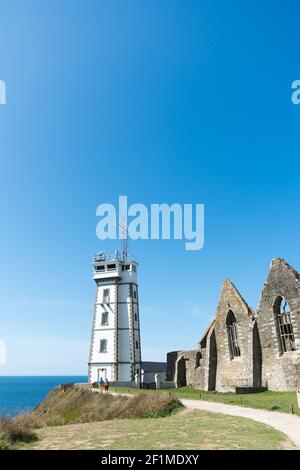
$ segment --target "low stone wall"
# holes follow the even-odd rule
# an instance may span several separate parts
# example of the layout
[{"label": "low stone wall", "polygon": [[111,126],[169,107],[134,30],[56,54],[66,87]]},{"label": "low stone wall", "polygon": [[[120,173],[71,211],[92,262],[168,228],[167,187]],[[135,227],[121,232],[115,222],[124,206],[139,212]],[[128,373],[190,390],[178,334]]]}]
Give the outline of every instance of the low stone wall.
[{"label": "low stone wall", "polygon": [[[110,382],[110,387],[113,388],[123,387],[124,388],[137,388],[136,383],[133,381],[124,382],[126,381],[122,382]],[[159,388],[164,389],[175,388],[175,382],[173,381],[159,381]],[[66,384],[67,386],[66,388],[73,388],[71,387],[90,389],[93,385],[89,383],[76,383],[74,384]],[[140,388],[151,388],[155,389],[156,388],[155,383],[151,384],[145,384],[143,385],[145,386]],[[64,384],[59,387],[64,388],[65,389]],[[153,385],[153,387],[147,387],[147,385]],[[69,386],[71,385],[72,387]]]},{"label": "low stone wall", "polygon": [[110,382],[110,386],[113,387],[123,387],[132,388],[136,388],[136,384],[135,381],[131,381],[125,382],[127,381],[122,382],[118,381],[116,382]]},{"label": "low stone wall", "polygon": [[[136,383],[133,381],[124,382],[126,381],[122,382],[110,382],[110,386],[113,387],[119,387],[136,388]],[[91,388],[93,384],[91,383],[74,383],[76,384],[71,384],[76,388]],[[64,387],[64,384],[63,384],[59,387]],[[70,386],[70,384],[66,384],[69,386],[67,388],[71,387]],[[94,383],[97,385],[97,382]]]},{"label": "low stone wall", "polygon": [[160,384],[160,388],[163,389],[168,389],[175,388],[175,382],[173,381],[161,381]]}]

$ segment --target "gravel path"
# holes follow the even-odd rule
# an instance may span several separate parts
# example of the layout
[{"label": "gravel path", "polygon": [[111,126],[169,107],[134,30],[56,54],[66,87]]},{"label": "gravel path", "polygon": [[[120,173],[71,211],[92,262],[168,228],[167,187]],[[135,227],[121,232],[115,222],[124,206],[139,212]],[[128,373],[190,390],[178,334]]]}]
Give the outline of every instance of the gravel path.
[{"label": "gravel path", "polygon": [[254,420],[268,425],[284,433],[297,448],[300,449],[300,417],[290,414],[244,407],[200,400],[181,399],[182,404],[189,409],[196,409],[220,413],[253,419]]}]

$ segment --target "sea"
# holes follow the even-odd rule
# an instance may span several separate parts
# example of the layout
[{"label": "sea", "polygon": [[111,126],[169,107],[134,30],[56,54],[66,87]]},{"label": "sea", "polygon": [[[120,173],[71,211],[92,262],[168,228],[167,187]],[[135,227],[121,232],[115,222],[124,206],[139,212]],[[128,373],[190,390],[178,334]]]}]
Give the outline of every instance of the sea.
[{"label": "sea", "polygon": [[52,389],[63,383],[87,383],[87,376],[0,376],[0,416],[16,416],[16,415],[31,411],[41,402]]}]

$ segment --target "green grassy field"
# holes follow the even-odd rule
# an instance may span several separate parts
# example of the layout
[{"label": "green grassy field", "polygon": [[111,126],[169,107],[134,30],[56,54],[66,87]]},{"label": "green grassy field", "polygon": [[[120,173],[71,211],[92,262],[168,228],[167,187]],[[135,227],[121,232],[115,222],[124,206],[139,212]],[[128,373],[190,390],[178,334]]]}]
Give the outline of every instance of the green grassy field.
[{"label": "green grassy field", "polygon": [[181,398],[199,399],[289,412],[292,402],[298,414],[294,393],[265,392],[258,394],[237,395],[230,393],[224,394],[204,392],[188,388],[165,390],[151,390],[142,392],[138,389],[116,388],[112,386],[111,391],[126,394],[132,394],[132,396],[93,393],[86,389],[70,389],[65,392],[58,389],[52,391],[34,412],[11,419],[3,418],[0,422],[0,448],[49,449],[169,449],[283,449],[294,448],[284,435],[273,428],[252,420],[199,410],[191,410],[184,408],[177,400]]},{"label": "green grassy field", "polygon": [[57,388],[50,392],[40,405],[30,413],[17,416],[13,418],[0,418],[0,449],[11,449],[38,440],[36,429],[52,426],[62,426],[72,424],[102,422],[119,419],[131,419],[160,418],[171,415],[183,409],[183,405],[175,398],[170,398],[169,395],[139,393],[131,396],[93,393],[90,389],[71,388],[65,391]]},{"label": "green grassy field", "polygon": [[[202,399],[204,400],[255,408],[296,414],[300,416],[300,410],[297,404],[296,392],[277,392],[267,391],[259,393],[245,394],[238,395],[234,393],[227,393],[207,392],[185,387],[181,388],[166,390],[146,390],[147,393],[162,394],[172,394],[170,395],[177,398],[196,399]],[[111,391],[116,391],[122,393],[136,393],[140,391],[138,389],[118,388],[113,387]]]},{"label": "green grassy field", "polygon": [[286,436],[272,428],[252,420],[196,410],[191,411],[186,410],[163,418],[148,418],[118,419],[111,421],[73,424],[55,427],[47,427],[37,430],[39,439],[36,443],[25,445],[21,448],[34,449],[116,449],[144,450],[203,449],[282,449],[293,448]]}]

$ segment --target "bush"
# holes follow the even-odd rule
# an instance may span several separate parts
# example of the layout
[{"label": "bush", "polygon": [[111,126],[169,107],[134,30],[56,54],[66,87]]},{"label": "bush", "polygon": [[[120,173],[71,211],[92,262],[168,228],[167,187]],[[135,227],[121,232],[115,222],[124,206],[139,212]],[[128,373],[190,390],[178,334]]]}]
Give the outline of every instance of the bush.
[{"label": "bush", "polygon": [[50,393],[43,402],[32,414],[34,419],[43,421],[46,425],[57,425],[109,420],[120,418],[160,417],[169,415],[175,410],[182,406],[178,400],[161,394],[155,394],[139,393],[129,396],[93,393],[88,389],[75,389],[66,390],[65,392],[57,389]]},{"label": "bush", "polygon": [[90,389],[80,389],[74,388],[65,390],[56,389],[49,393],[46,398],[33,412],[13,418],[0,418],[0,450],[9,449],[16,447],[20,444],[33,442],[38,439],[34,429],[47,425],[59,425],[109,420],[127,418],[150,418],[163,417],[171,414],[182,406],[178,400],[167,395],[157,394],[150,394],[143,392],[130,396],[93,393]]},{"label": "bush", "polygon": [[37,440],[37,436],[31,428],[30,424],[27,420],[22,417],[18,417],[16,418],[0,418],[0,449],[7,449],[15,444],[20,443],[29,443]]}]

